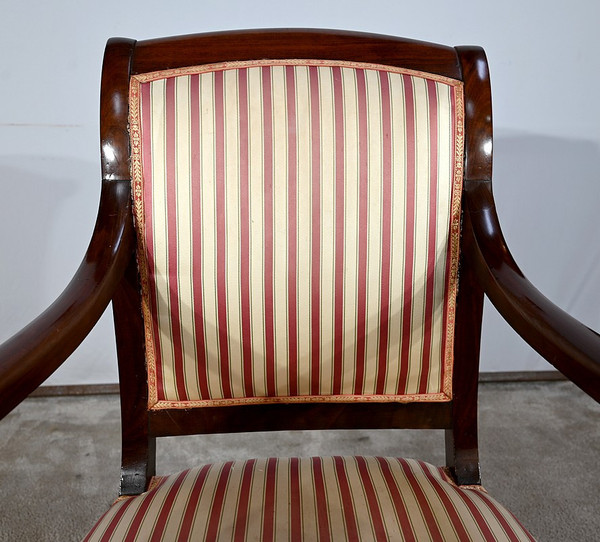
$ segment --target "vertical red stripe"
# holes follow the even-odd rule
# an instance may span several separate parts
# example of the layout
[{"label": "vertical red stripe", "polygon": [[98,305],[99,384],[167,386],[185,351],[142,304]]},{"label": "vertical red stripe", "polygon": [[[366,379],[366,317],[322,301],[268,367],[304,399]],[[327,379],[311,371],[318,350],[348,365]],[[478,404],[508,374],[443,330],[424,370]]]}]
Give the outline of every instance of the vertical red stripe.
[{"label": "vertical red stripe", "polygon": [[[139,505],[134,517],[129,524],[126,535],[123,542],[133,542],[137,539],[138,532],[142,525],[146,516],[147,511],[153,502],[154,497],[156,494],[158,487],[150,491],[145,495],[137,497],[137,503],[141,498],[141,504]],[[169,513],[172,502],[169,498],[173,489],[171,488],[168,493],[165,505],[161,507],[161,516],[162,514],[162,510],[166,507]],[[156,524],[159,529],[164,528],[164,522],[167,520],[160,521],[158,517]],[[180,478],[186,474],[182,473],[178,477],[175,483],[179,489],[180,483]]]},{"label": "vertical red stripe", "polygon": [[[488,507],[491,512],[501,525],[506,534],[508,539],[513,542],[517,542],[522,541],[522,538],[516,534],[514,530],[498,509],[497,505],[493,503],[491,499],[483,492],[475,490],[464,490],[467,491],[473,491]],[[514,518],[517,523],[522,529],[523,533],[530,541],[534,542],[534,538],[523,528],[519,521]],[[481,516],[481,521],[487,525],[484,518]],[[469,507],[470,509],[475,507],[473,503]]]},{"label": "vertical red stripe", "polygon": [[153,219],[153,201],[152,186],[153,182],[152,167],[152,124],[151,83],[140,84],[142,146],[141,147],[142,161],[142,176],[143,206],[148,276],[148,282],[147,287],[150,300],[150,305],[149,309],[151,313],[154,349],[154,361],[156,373],[156,382],[157,400],[161,400],[165,398],[164,389],[160,336],[158,322],[158,311],[156,291]]},{"label": "vertical red stripe", "polygon": [[[134,497],[130,497],[127,501],[123,502],[119,509],[114,516],[105,530],[101,539],[101,542],[108,542],[112,536],[126,510],[134,501]],[[95,531],[106,515],[112,512],[112,507],[100,518],[94,527],[83,540],[83,542],[87,542],[91,539],[92,535],[99,534]]]},{"label": "vertical red stripe", "polygon": [[[172,508],[181,486],[189,471],[185,471],[177,476],[177,478],[169,490],[165,499],[161,506],[159,514],[154,525],[151,538],[149,542],[160,542],[163,538],[167,523],[171,514]],[[134,542],[136,537],[132,537],[130,542]]]},{"label": "vertical red stripe", "polygon": [[197,511],[198,504],[206,478],[211,467],[211,465],[204,465],[201,469],[196,479],[190,492],[189,500],[186,506],[185,513],[183,517],[180,531],[177,540],[180,542],[186,542],[190,539],[190,535],[198,510]]},{"label": "vertical red stripe", "polygon": [[202,263],[202,215],[201,208],[202,204],[201,177],[200,104],[199,75],[190,75],[190,123],[191,167],[192,229],[192,280],[194,311],[194,331],[198,376],[198,382],[201,398],[206,399],[210,398],[206,361],[206,350],[204,332],[204,320],[202,288],[203,284]]},{"label": "vertical red stripe", "polygon": [[235,521],[235,529],[233,537],[233,540],[237,542],[242,542],[246,539],[247,529],[248,508],[250,497],[250,492],[253,473],[256,460],[252,459],[245,462],[243,471],[241,484]]},{"label": "vertical red stripe", "polygon": [[334,340],[333,395],[341,395],[343,353],[344,309],[344,188],[345,175],[344,162],[345,157],[344,138],[344,112],[342,74],[339,66],[332,67],[334,102],[335,148],[335,251],[334,275],[335,279],[334,294]]},{"label": "vertical red stripe", "polygon": [[337,456],[333,458],[334,460],[335,466],[342,503],[344,521],[346,530],[347,540],[351,542],[360,542],[359,532],[357,526],[356,517],[354,509],[353,500],[343,458]]},{"label": "vertical red stripe", "polygon": [[167,78],[166,83],[166,180],[167,212],[168,274],[169,293],[171,324],[171,334],[173,343],[174,375],[178,399],[184,401],[188,399],[185,382],[185,377],[183,365],[183,356],[179,300],[179,291],[177,221],[177,176],[176,153],[176,103],[175,90],[176,82],[175,78]]},{"label": "vertical red stripe", "polygon": [[401,494],[387,459],[379,457],[376,457],[377,460],[380,465],[381,471],[389,491],[394,508],[395,508],[403,538],[407,542],[416,542],[415,536],[407,510],[405,502]]},{"label": "vertical red stripe", "polygon": [[[473,516],[473,518],[481,530],[486,540],[496,540],[497,536],[492,531],[488,523],[473,501],[478,498],[484,503],[501,525],[508,539],[514,542],[518,542],[523,540],[522,535],[532,542],[536,541],[515,517],[511,515],[514,520],[520,528],[520,535],[515,531],[500,512],[497,505],[493,502],[485,492],[479,490],[458,488],[452,485],[451,489],[466,505]],[[469,498],[469,492],[473,497]],[[441,474],[445,475],[443,470]]]},{"label": "vertical red stripe", "polygon": [[310,66],[309,71],[310,99],[311,129],[311,220],[311,363],[311,395],[318,395],[320,391],[320,264],[321,206],[320,195],[321,181],[320,177],[321,155],[320,104],[318,67]]},{"label": "vertical red stripe", "polygon": [[[431,473],[426,465],[421,462],[421,467],[426,477],[430,482],[435,490],[436,493],[443,504],[443,507],[455,530],[458,540],[469,540],[469,536],[453,503],[442,487],[442,483]],[[491,532],[486,532],[487,526],[480,523],[480,527],[481,527],[485,537],[491,536],[487,540],[495,540]],[[463,490],[457,489],[455,493],[460,494]],[[450,486],[450,491],[454,490],[454,486]],[[469,499],[463,498],[465,502]]]},{"label": "vertical red stripe", "polygon": [[274,271],[273,252],[273,138],[271,67],[262,66],[263,116],[264,129],[263,136],[263,170],[264,212],[264,309],[265,329],[265,352],[266,374],[267,396],[276,396],[275,374],[274,310],[274,284],[273,275]]},{"label": "vertical red stripe", "polygon": [[[496,537],[492,531],[488,523],[473,501],[478,497],[482,497],[483,493],[479,491],[457,488],[453,485],[449,485],[449,491],[453,491],[454,495],[460,499],[466,506],[473,517],[473,519],[480,529],[485,540],[496,540]],[[427,477],[435,487],[438,493],[442,494],[441,484],[437,478],[432,475],[426,466],[422,466],[424,472]],[[496,508],[489,503],[485,503],[491,509]],[[443,477],[446,478],[444,471],[440,469]],[[472,492],[474,498],[470,498],[469,492]],[[444,500],[446,507],[450,506]]]},{"label": "vertical red stripe", "polygon": [[319,535],[319,542],[325,542],[331,540],[330,531],[328,509],[322,466],[322,458],[318,457],[311,458],[313,476],[314,478],[314,492],[316,503],[317,518]]},{"label": "vertical red stripe", "polygon": [[265,485],[264,493],[263,516],[262,542],[272,542],[274,539],[274,529],[275,509],[276,505],[275,498],[277,480],[276,475],[277,464],[278,460],[275,458],[268,458],[267,463]]},{"label": "vertical red stripe", "polygon": [[290,488],[289,498],[290,506],[290,538],[291,542],[302,542],[303,538],[302,531],[301,510],[302,506],[300,490],[299,462],[299,458],[290,458],[290,474],[289,478]]},{"label": "vertical red stripe", "polygon": [[289,373],[289,393],[292,397],[298,394],[298,340],[297,317],[297,150],[295,70],[295,66],[286,66],[286,90],[288,149],[288,258],[287,266],[288,316],[289,349],[288,353]]},{"label": "vertical red stripe", "polygon": [[249,201],[250,196],[249,183],[249,137],[247,68],[238,70],[239,86],[239,143],[240,147],[239,154],[240,180],[240,276],[241,281],[240,288],[242,348],[244,391],[247,398],[254,395],[252,364],[252,349],[250,295],[250,224]]},{"label": "vertical red stripe", "polygon": [[231,461],[224,464],[221,471],[214,491],[214,495],[206,530],[206,540],[217,540],[223,505],[230,473],[233,463]]},{"label": "vertical red stripe", "polygon": [[403,297],[401,350],[400,354],[400,372],[398,388],[398,394],[405,394],[407,390],[408,371],[410,358],[410,351],[412,303],[414,240],[415,202],[415,187],[416,179],[415,162],[416,158],[414,97],[411,77],[407,75],[402,75],[405,95],[406,143],[406,189],[405,198],[406,202],[405,217],[405,247]]},{"label": "vertical red stripe", "polygon": [[385,388],[387,361],[389,326],[390,274],[391,252],[391,211],[392,189],[391,110],[391,102],[388,72],[379,72],[381,88],[382,142],[382,194],[381,241],[381,275],[380,298],[379,347],[377,380],[376,385],[376,394],[384,394]]},{"label": "vertical red stripe", "polygon": [[217,285],[217,312],[221,377],[221,384],[223,388],[223,398],[232,398],[230,378],[227,317],[226,278],[226,231],[225,208],[226,189],[225,168],[225,129],[224,106],[224,77],[222,71],[216,71],[214,75],[215,125],[216,177],[216,221],[217,243],[216,257]]},{"label": "vertical red stripe", "polygon": [[387,541],[388,539],[375,489],[371,480],[365,458],[357,455],[356,459],[362,483],[369,508],[369,511],[376,540],[382,541]]},{"label": "vertical red stripe", "polygon": [[354,390],[354,394],[362,394],[364,389],[366,332],[367,260],[368,226],[368,125],[366,85],[364,70],[356,69],[357,82],[358,114],[359,184],[358,247],[357,325],[356,340],[356,370]]},{"label": "vertical red stripe", "polygon": [[430,156],[429,163],[429,210],[426,277],[425,298],[424,329],[422,364],[419,386],[419,393],[426,394],[431,362],[431,346],[433,315],[433,308],[435,281],[436,253],[436,232],[437,210],[438,178],[438,111],[436,82],[427,79],[427,93],[429,117],[429,152]]},{"label": "vertical red stripe", "polygon": [[398,461],[407,480],[413,491],[430,534],[430,539],[433,541],[443,541],[444,539],[440,530],[434,514],[421,486],[417,480],[406,460],[398,459]]}]

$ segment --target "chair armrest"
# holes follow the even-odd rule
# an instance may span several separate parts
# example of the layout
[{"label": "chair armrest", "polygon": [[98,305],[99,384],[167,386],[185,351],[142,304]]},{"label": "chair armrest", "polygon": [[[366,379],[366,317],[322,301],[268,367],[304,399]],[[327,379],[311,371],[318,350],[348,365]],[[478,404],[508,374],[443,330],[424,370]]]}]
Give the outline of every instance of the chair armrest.
[{"label": "chair armrest", "polygon": [[600,336],[555,305],[539,292],[523,274],[512,257],[502,234],[495,207],[490,181],[465,180],[464,228],[471,228],[474,243],[466,243],[465,256],[475,268],[486,294],[499,312],[506,320],[535,350],[584,391],[600,403]]},{"label": "chair armrest", "polygon": [[103,181],[99,212],[92,238],[84,258],[73,278],[62,293],[47,310],[0,346],[0,420],[60,366],[82,341],[94,326],[108,305],[130,259],[134,248],[134,236],[131,209],[130,185],[129,181]]}]

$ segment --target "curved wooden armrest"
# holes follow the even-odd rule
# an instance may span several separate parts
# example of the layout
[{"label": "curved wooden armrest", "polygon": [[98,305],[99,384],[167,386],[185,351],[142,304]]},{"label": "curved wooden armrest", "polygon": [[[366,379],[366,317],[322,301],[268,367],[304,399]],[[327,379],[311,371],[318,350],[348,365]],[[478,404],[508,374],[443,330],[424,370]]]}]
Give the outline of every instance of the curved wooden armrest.
[{"label": "curved wooden armrest", "polygon": [[502,234],[496,212],[490,181],[465,181],[465,228],[471,228],[475,242],[468,246],[466,255],[474,266],[486,293],[496,308],[507,321],[532,347],[578,386],[600,403],[600,336],[556,306],[537,290],[522,273],[510,253]]},{"label": "curved wooden armrest", "polygon": [[82,262],[70,283],[49,308],[24,328],[0,346],[0,420],[60,366],[82,341],[94,326],[108,305],[130,259],[134,245],[134,236],[131,212],[130,183],[126,181],[104,181],[97,221],[89,247]]}]

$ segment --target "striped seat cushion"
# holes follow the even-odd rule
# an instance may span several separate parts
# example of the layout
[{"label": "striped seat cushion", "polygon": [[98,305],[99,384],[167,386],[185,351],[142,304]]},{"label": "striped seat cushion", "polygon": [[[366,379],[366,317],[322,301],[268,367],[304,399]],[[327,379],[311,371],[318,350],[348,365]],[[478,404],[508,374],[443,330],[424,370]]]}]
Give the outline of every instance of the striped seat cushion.
[{"label": "striped seat cushion", "polygon": [[292,401],[446,401],[450,399],[462,172],[462,82],[390,67],[331,61],[288,60],[227,63],[138,75],[131,79],[130,95],[133,190],[142,283],[151,408],[181,408],[234,403]]},{"label": "striped seat cushion", "polygon": [[413,460],[372,457],[324,457],[320,458],[262,459],[208,465],[156,480],[152,489],[141,495],[118,500],[98,522],[85,541],[116,541],[259,540],[265,542],[278,540],[305,541],[382,541],[399,540],[422,541],[529,541],[534,540],[512,515],[480,488],[457,487],[443,469]]}]

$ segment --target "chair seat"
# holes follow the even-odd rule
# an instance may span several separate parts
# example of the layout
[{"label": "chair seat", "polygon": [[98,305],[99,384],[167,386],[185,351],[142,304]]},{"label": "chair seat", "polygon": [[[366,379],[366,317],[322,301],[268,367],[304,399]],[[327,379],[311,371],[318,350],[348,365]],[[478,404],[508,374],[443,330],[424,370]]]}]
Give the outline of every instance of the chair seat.
[{"label": "chair seat", "polygon": [[153,480],[148,491],[140,495],[120,498],[98,522],[84,541],[201,540],[303,540],[307,541],[380,540],[534,540],[511,514],[479,487],[458,487],[443,469],[417,460],[358,456],[273,459],[258,459],[211,464]]}]

